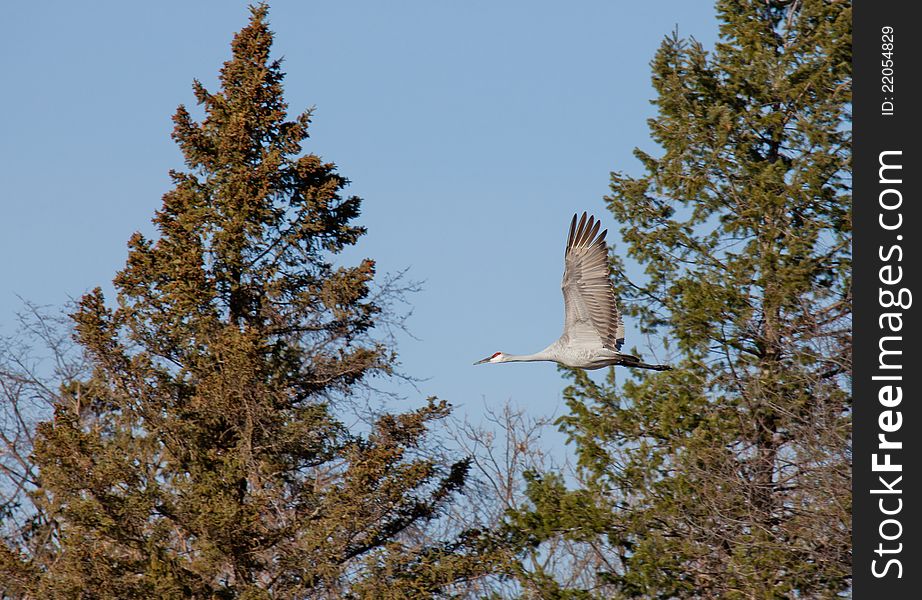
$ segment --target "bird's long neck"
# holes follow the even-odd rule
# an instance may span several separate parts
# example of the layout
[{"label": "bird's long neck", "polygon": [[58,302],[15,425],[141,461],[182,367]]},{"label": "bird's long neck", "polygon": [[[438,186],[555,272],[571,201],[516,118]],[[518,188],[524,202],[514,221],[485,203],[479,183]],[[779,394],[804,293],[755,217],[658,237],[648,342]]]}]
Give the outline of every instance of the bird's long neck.
[{"label": "bird's long neck", "polygon": [[523,362],[546,361],[555,361],[556,357],[547,349],[533,354],[520,355],[504,354],[502,362]]}]

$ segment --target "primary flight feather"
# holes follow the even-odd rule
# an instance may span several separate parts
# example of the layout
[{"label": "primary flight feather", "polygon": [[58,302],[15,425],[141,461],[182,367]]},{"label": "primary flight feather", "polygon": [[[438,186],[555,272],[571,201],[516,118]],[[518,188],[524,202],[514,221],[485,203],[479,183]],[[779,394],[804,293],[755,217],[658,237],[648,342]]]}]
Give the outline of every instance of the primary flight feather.
[{"label": "primary flight feather", "polygon": [[669,370],[669,366],[643,363],[638,357],[620,353],[624,340],[624,328],[611,281],[605,237],[608,230],[599,233],[600,222],[584,212],[578,222],[575,214],[571,222],[565,253],[565,268],[561,286],[565,305],[565,317],[564,330],[559,339],[540,352],[528,355],[515,355],[499,352],[473,364],[536,361],[553,361],[569,367],[592,369],[616,365],[655,370]]}]

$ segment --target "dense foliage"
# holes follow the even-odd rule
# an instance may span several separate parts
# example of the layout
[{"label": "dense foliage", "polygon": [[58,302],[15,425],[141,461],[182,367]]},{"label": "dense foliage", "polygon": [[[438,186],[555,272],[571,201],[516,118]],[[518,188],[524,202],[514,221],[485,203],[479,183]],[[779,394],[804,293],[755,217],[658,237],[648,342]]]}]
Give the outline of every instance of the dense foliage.
[{"label": "dense foliage", "polygon": [[[559,476],[531,474],[528,506],[514,515],[511,524],[537,546],[559,537],[587,544],[598,561],[595,588],[562,590],[553,573],[532,570],[524,578],[549,596],[591,597],[798,598],[834,597],[850,587],[850,476],[851,360],[850,197],[851,3],[831,0],[778,1],[720,0],[717,4],[721,38],[712,51],[675,35],[664,40],[652,64],[657,114],[648,124],[662,155],[635,151],[646,172],[638,178],[614,172],[607,204],[621,227],[627,257],[646,270],[641,281],[618,277],[621,299],[644,332],[660,338],[676,370],[615,383],[614,372],[603,385],[576,371],[566,394],[571,413],[559,422],[578,450],[580,486],[570,490]],[[624,260],[614,258],[615,270],[623,274]]]},{"label": "dense foliage", "polygon": [[338,403],[371,376],[392,372],[394,352],[371,335],[381,308],[371,296],[375,262],[367,259],[352,267],[334,265],[333,258],[365,232],[353,222],[359,214],[360,198],[341,195],[348,181],[315,154],[301,154],[310,119],[309,111],[288,121],[279,62],[271,59],[266,6],[256,6],[249,24],[232,39],[232,56],[220,71],[220,90],[212,93],[196,81],[193,92],[205,115],[200,123],[181,105],[175,114],[173,136],[184,154],[188,170],[172,172],[173,185],[156,214],[157,240],[133,235],[126,266],[116,277],[117,305],[109,306],[99,289],[83,297],[73,315],[77,342],[88,358],[91,374],[66,382],[55,402],[53,420],[40,424],[34,441],[35,487],[31,494],[42,518],[34,521],[29,544],[16,550],[8,539],[0,559],[0,573],[11,596],[54,598],[314,598],[431,596],[455,582],[476,576],[485,567],[477,531],[439,539],[420,535],[465,482],[469,461],[445,463],[421,445],[431,424],[448,414],[448,405],[435,399],[413,412],[381,415],[365,429],[345,426]]}]

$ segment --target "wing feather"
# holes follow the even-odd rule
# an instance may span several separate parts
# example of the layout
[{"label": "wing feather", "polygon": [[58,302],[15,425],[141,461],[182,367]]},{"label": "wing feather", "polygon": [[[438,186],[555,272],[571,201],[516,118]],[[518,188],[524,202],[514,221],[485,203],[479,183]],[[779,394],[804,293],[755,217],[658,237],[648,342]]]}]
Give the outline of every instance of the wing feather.
[{"label": "wing feather", "polygon": [[605,238],[607,230],[599,234],[601,223],[584,212],[578,222],[575,214],[571,222],[565,255],[565,269],[562,284],[565,306],[565,321],[563,338],[579,345],[598,345],[614,351],[620,350],[624,340],[623,322],[617,305],[611,280]]}]

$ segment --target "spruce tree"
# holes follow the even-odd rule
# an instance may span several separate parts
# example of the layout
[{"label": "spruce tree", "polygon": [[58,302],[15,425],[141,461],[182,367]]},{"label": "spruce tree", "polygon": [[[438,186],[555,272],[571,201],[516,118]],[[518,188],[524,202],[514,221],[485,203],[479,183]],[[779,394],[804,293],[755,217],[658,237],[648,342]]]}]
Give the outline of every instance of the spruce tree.
[{"label": "spruce tree", "polygon": [[433,399],[416,411],[382,415],[363,433],[344,426],[340,402],[371,376],[391,374],[395,358],[392,348],[374,340],[372,329],[381,310],[371,296],[375,263],[368,258],[355,266],[336,266],[335,257],[365,232],[356,223],[361,199],[343,194],[347,180],[315,154],[301,152],[311,118],[309,110],[288,121],[280,62],[269,57],[273,36],[268,27],[266,6],[252,7],[250,23],[232,38],[232,56],[220,71],[220,89],[213,93],[196,81],[192,87],[205,117],[198,123],[183,105],[175,112],[173,137],[182,151],[188,169],[171,173],[173,183],[155,217],[157,239],[131,236],[127,263],[115,278],[117,305],[109,305],[99,288],[83,297],[74,315],[76,338],[94,369],[90,377],[65,383],[53,420],[40,424],[34,452],[41,487],[34,494],[49,520],[46,548],[22,559],[17,589],[28,598],[259,598],[428,597],[485,569],[477,532],[434,542],[419,535],[464,482],[469,462],[441,463],[424,445],[428,428],[449,412],[445,402]]},{"label": "spruce tree", "polygon": [[[646,172],[638,177],[613,172],[608,206],[621,228],[627,258],[613,257],[621,299],[644,332],[662,340],[676,369],[665,374],[635,374],[632,380],[597,383],[576,371],[565,394],[571,412],[559,422],[577,448],[581,486],[570,490],[559,476],[532,474],[528,485],[531,502],[510,520],[534,546],[560,536],[590,548],[600,564],[596,590],[560,590],[552,573],[531,571],[524,580],[548,597],[835,598],[850,586],[850,418],[851,412],[850,169],[851,2],[824,0],[785,1],[721,0],[716,3],[721,37],[712,52],[675,34],[664,40],[652,64],[657,114],[648,124],[661,155],[635,150]],[[645,276],[630,282],[624,274],[625,259],[642,265]]]}]

